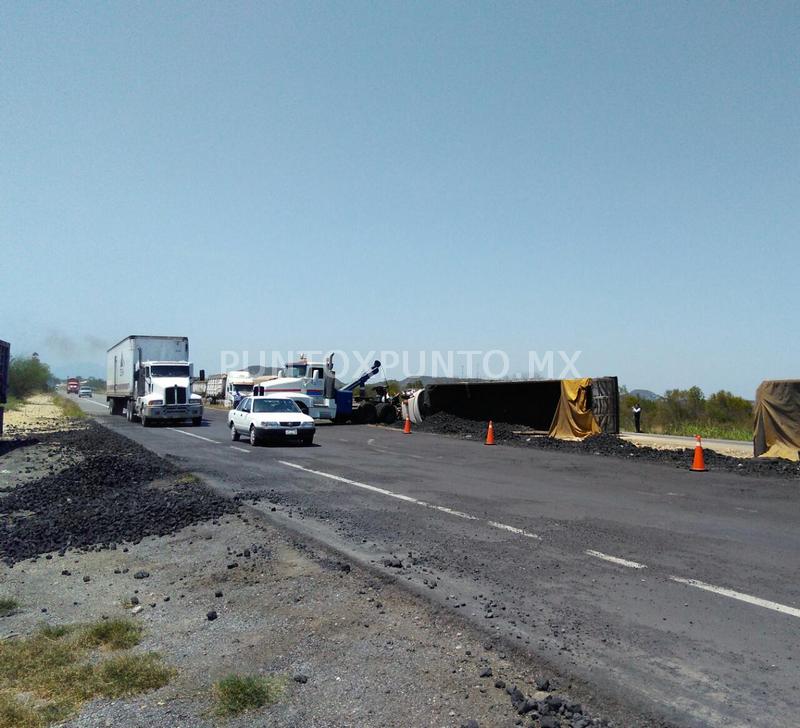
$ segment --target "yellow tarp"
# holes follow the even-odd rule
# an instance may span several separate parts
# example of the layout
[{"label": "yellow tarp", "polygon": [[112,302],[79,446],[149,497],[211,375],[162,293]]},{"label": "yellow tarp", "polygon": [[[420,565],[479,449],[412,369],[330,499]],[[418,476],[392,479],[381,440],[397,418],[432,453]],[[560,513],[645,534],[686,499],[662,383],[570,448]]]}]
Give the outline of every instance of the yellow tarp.
[{"label": "yellow tarp", "polygon": [[773,380],[764,382],[757,388],[754,412],[754,456],[782,458],[794,461],[799,461],[800,439],[800,380]]},{"label": "yellow tarp", "polygon": [[560,400],[549,431],[551,437],[568,440],[581,440],[589,436],[600,434],[601,429],[589,406],[589,395],[592,381],[589,377],[581,379],[562,380]]}]

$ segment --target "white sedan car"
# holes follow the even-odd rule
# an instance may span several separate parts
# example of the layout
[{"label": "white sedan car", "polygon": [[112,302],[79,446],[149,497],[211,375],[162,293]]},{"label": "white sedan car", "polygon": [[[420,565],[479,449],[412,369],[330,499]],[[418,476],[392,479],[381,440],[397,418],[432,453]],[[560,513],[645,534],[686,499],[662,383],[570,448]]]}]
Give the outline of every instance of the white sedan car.
[{"label": "white sedan car", "polygon": [[254,447],[262,442],[295,442],[305,445],[312,445],[315,432],[315,424],[313,419],[302,412],[294,401],[287,397],[279,398],[273,396],[255,396],[245,397],[235,409],[229,411],[228,422],[232,441],[238,441],[242,435],[247,436]]}]

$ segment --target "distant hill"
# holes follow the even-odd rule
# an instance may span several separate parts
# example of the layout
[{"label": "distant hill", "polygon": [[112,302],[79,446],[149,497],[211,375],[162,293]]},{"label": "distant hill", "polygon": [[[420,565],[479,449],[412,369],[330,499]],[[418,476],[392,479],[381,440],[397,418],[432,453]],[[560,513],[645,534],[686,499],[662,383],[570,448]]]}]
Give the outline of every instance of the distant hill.
[{"label": "distant hill", "polygon": [[649,390],[643,389],[634,389],[629,392],[629,395],[637,398],[643,401],[654,401],[662,398],[661,396]]}]

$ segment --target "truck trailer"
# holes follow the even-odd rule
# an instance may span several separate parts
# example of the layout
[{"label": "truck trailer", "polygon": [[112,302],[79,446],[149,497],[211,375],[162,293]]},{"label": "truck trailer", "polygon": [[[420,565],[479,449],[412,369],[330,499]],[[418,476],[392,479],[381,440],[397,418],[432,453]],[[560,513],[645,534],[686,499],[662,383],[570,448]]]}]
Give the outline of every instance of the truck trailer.
[{"label": "truck trailer", "polygon": [[144,427],[159,422],[191,420],[193,425],[198,426],[202,423],[203,406],[201,397],[191,392],[192,365],[189,360],[188,337],[181,337],[131,335],[110,348],[107,353],[107,401],[110,414],[117,415],[126,414],[129,421],[139,420]]},{"label": "truck trailer", "polygon": [[0,436],[2,436],[3,429],[4,407],[7,400],[8,376],[10,361],[10,343],[0,340]]}]

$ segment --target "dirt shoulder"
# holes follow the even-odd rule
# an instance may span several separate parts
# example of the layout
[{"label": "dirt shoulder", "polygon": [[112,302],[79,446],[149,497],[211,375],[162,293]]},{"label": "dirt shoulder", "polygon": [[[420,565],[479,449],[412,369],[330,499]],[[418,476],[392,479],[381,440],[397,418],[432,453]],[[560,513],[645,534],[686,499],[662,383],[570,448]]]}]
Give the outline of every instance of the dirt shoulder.
[{"label": "dirt shoulder", "polygon": [[[223,502],[197,479],[91,421],[81,429],[42,433],[0,456],[5,486],[0,495],[0,597],[14,598],[18,607],[0,621],[0,640],[30,635],[41,623],[57,625],[127,617],[144,626],[144,639],[135,650],[159,652],[176,675],[165,687],[133,697],[90,702],[65,726],[123,726],[490,726],[517,725],[582,728],[606,724],[557,690],[569,687],[550,683],[516,654],[505,654],[501,645],[389,580],[262,522],[252,510],[231,501]],[[284,688],[274,705],[223,719],[214,714],[214,682],[230,674],[279,677]]]},{"label": "dirt shoulder", "polygon": [[39,435],[43,433],[60,431],[77,427],[78,423],[65,417],[63,411],[55,402],[54,395],[46,394],[38,394],[30,397],[17,409],[4,412],[3,438],[0,442]]},{"label": "dirt shoulder", "polygon": [[[654,435],[643,433],[626,433],[619,434],[619,438],[639,446],[646,446],[658,450],[683,450],[694,447],[694,442],[689,438],[677,436],[661,435]],[[745,442],[737,443],[725,441],[704,440],[702,441],[704,449],[734,458],[749,459],[753,458],[753,442]]]}]

